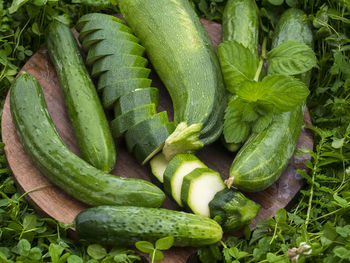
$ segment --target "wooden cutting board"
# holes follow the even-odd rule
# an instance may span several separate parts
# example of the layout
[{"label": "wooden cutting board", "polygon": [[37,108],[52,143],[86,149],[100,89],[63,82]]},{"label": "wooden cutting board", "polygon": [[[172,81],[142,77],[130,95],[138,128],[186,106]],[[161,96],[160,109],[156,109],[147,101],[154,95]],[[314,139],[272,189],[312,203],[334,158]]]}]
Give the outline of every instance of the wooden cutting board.
[{"label": "wooden cutting board", "polygon": [[[48,216],[65,223],[70,223],[78,213],[89,206],[76,200],[51,184],[35,167],[24,151],[15,130],[10,113],[9,96],[7,96],[2,115],[2,138],[5,145],[5,153],[13,175],[20,189],[24,192],[30,192],[26,196],[31,205],[43,216]],[[44,46],[28,61],[22,69],[36,77],[39,81],[43,90],[50,114],[62,139],[74,153],[80,155],[64,103],[62,90],[54,68],[49,59],[47,50]],[[287,206],[302,186],[302,177],[297,173],[297,169],[304,169],[304,163],[311,158],[307,155],[293,156],[288,166],[278,181],[267,189],[261,192],[247,195],[262,206],[257,218],[253,221],[251,227],[253,228],[257,221],[273,216],[276,211]],[[120,139],[116,141],[117,153],[117,162],[112,174],[126,177],[141,178],[155,183],[161,186],[151,175],[148,165],[144,166],[139,165],[133,156],[127,152],[124,142]],[[198,157],[211,168],[219,172],[226,179],[229,173],[229,168],[235,155],[227,151],[218,141],[199,152]],[[153,82],[152,86],[159,88],[160,105],[158,111],[167,110],[171,120],[173,112],[171,100],[165,88],[153,70],[151,76]],[[166,252],[164,262],[171,263],[183,263],[194,250],[190,248],[173,248]],[[210,21],[202,20],[202,21],[212,40],[215,47],[221,42],[221,25]],[[313,148],[313,140],[311,135],[303,128],[298,143],[297,148]],[[168,197],[162,207],[179,210],[178,206]],[[312,125],[307,111],[304,121],[307,126]]]}]

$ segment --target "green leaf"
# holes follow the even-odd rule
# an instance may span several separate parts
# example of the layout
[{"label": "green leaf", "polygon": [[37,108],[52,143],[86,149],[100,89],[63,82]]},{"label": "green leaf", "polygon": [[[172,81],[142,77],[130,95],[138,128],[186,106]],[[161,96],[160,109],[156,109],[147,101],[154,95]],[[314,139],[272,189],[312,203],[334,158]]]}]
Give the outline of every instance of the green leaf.
[{"label": "green leaf", "polygon": [[164,255],[161,251],[157,250],[155,250],[154,255],[154,260],[156,261],[160,261],[164,259]]},{"label": "green leaf", "polygon": [[135,243],[135,247],[142,252],[147,253],[151,253],[154,249],[154,248],[153,244],[147,241],[139,241]]},{"label": "green leaf", "polygon": [[12,14],[16,12],[19,8],[29,1],[30,0],[13,0],[11,5],[9,9],[9,13]]},{"label": "green leaf", "polygon": [[42,257],[42,253],[40,249],[41,248],[35,247],[30,250],[28,258],[29,257],[31,259],[36,260],[40,260]]},{"label": "green leaf", "polygon": [[258,67],[258,58],[251,53],[250,50],[239,43],[235,41],[225,41],[219,45],[217,50],[220,63],[227,90],[228,90],[232,93],[236,93],[236,88],[244,81],[249,80],[253,80]]},{"label": "green leaf", "polygon": [[155,244],[155,248],[161,250],[167,250],[171,248],[173,246],[174,242],[174,237],[172,236],[167,236],[169,237],[165,237],[157,240]]},{"label": "green leaf", "polygon": [[107,254],[107,253],[106,249],[101,246],[102,245],[96,244],[91,244],[93,245],[89,245],[87,249],[87,253],[94,259],[98,260],[104,258]]},{"label": "green leaf", "polygon": [[350,259],[350,250],[349,250],[344,247],[338,246],[334,248],[333,251],[336,256],[342,259]]},{"label": "green leaf", "polygon": [[21,239],[18,243],[17,246],[17,250],[19,254],[23,256],[27,256],[29,254],[31,247],[30,243],[25,239]]},{"label": "green leaf", "polygon": [[52,263],[57,263],[59,261],[59,257],[61,253],[60,252],[59,246],[53,243],[51,243],[49,247],[49,252],[51,259]]},{"label": "green leaf", "polygon": [[284,0],[268,0],[269,3],[273,5],[278,6],[283,4]]},{"label": "green leaf", "polygon": [[308,71],[317,65],[317,60],[316,56],[314,52],[310,47],[303,43],[296,41],[288,41],[279,45],[271,50],[267,55],[268,62],[269,68],[269,74],[294,75],[300,74]]},{"label": "green leaf", "polygon": [[332,144],[331,144],[333,148],[338,149],[342,148],[344,144],[344,140],[345,140],[344,138],[338,139],[340,138],[333,138]]},{"label": "green leaf", "polygon": [[23,222],[23,228],[24,230],[28,230],[36,228],[37,220],[37,216],[32,214],[29,214],[25,216]]},{"label": "green leaf", "polygon": [[272,112],[268,112],[268,113],[260,117],[255,123],[253,127],[253,132],[256,133],[260,133],[266,129],[269,126],[273,119],[274,114]]},{"label": "green leaf", "polygon": [[341,236],[345,238],[346,237],[350,237],[350,225],[346,225],[343,227],[336,227],[336,232]]},{"label": "green leaf", "polygon": [[76,255],[70,255],[67,259],[67,263],[83,263],[83,259],[80,257]]}]

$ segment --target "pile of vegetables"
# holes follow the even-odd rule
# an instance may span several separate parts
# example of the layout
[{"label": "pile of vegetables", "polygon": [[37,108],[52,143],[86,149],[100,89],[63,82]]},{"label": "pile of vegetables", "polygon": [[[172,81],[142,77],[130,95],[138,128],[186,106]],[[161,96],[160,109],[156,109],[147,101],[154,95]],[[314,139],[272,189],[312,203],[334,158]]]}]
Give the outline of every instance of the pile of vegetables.
[{"label": "pile of vegetables", "polygon": [[[212,113],[199,114],[190,107],[202,107],[191,102],[191,94],[197,90],[191,84],[181,97],[175,92],[179,87],[169,78],[169,68],[163,72],[168,58],[157,54],[153,40],[147,37],[147,22],[140,24],[132,23],[140,18],[130,15],[127,12],[160,19],[160,24],[152,23],[153,27],[167,31],[165,21],[177,18],[190,28],[195,15],[187,1],[169,1],[169,10],[179,10],[165,20],[156,13],[152,1],[149,7],[137,1],[120,1],[120,7],[128,23],[144,45],[151,62],[169,90],[174,101],[175,115],[174,123],[168,121],[166,113],[156,131],[166,126],[164,136],[145,136],[144,140],[133,142],[133,135],[126,136],[131,129],[160,115],[155,113],[157,91],[147,85],[147,70],[136,70],[138,66],[144,67],[145,59],[140,56],[143,52],[142,48],[137,48],[138,39],[123,33],[126,39],[124,42],[140,50],[125,72],[132,79],[145,79],[143,86],[134,86],[111,103],[103,103],[110,108],[113,103],[116,120],[127,113],[126,121],[117,121],[113,127],[125,126],[124,130],[112,133],[117,136],[125,132],[125,139],[134,145],[128,148],[143,165],[159,151],[163,151],[151,160],[152,171],[160,181],[164,182],[165,190],[171,194],[179,205],[183,205],[196,214],[210,216],[215,219],[154,208],[139,208],[133,206],[159,207],[165,195],[154,185],[139,181],[141,193],[126,181],[99,171],[91,165],[98,166],[89,156],[89,151],[84,142],[78,144],[88,153],[83,156],[84,161],[70,153],[58,136],[46,109],[45,103],[37,81],[24,72],[14,83],[11,91],[11,110],[19,135],[27,151],[43,174],[49,176],[58,185],[69,184],[71,187],[65,187],[73,196],[92,205],[123,205],[119,207],[109,206],[93,208],[92,215],[99,214],[96,219],[88,215],[88,210],[77,217],[76,226],[79,234],[89,240],[89,232],[85,232],[100,225],[97,222],[108,222],[110,230],[117,231],[111,236],[113,243],[116,236],[122,239],[118,242],[126,244],[128,239],[132,245],[136,240],[146,240],[154,243],[159,237],[172,236],[175,245],[196,245],[214,244],[208,249],[201,247],[198,252],[202,262],[214,262],[223,259],[216,244],[221,238],[222,232],[220,226],[214,220],[217,220],[224,228],[225,231],[233,231],[250,221],[257,214],[258,206],[238,192],[228,189],[232,184],[245,191],[257,191],[267,187],[277,179],[293,152],[302,123],[304,104],[303,102],[308,94],[306,87],[310,81],[310,73],[306,73],[316,64],[316,59],[310,48],[312,46],[311,28],[303,12],[293,8],[283,14],[277,25],[275,22],[270,53],[266,53],[267,41],[264,38],[259,58],[257,58],[257,29],[248,28],[253,31],[247,44],[244,39],[237,37],[243,34],[231,34],[245,27],[231,28],[228,21],[224,22],[228,29],[223,37],[228,39],[217,49],[227,89],[232,95],[229,95],[229,103],[225,113],[225,124],[222,119],[226,96],[220,81],[219,65],[212,50],[209,55],[215,69],[212,73],[219,83],[210,97],[217,105],[206,107]],[[224,127],[224,139],[227,146],[245,143],[232,164],[229,180],[224,183],[219,174],[209,169],[191,152],[217,139]],[[271,262],[288,259],[295,261],[302,257],[306,257],[316,250],[299,241],[299,249],[276,251],[276,255],[267,253],[266,249],[250,251],[243,243],[233,238],[222,244],[224,261],[253,257],[255,260],[264,259]],[[47,34],[48,43],[52,44],[50,54],[54,62],[62,72],[58,72],[62,85],[69,85],[63,81],[70,72],[64,70],[64,58],[55,58],[55,55],[76,49],[76,44],[70,44],[73,39],[68,27],[57,21],[51,23]],[[96,48],[100,44],[104,48],[105,37],[94,33],[102,30],[93,30],[81,37],[84,49],[89,50],[86,63],[105,66],[109,56],[115,62],[115,54]],[[305,172],[299,172],[306,177],[311,186],[307,211],[305,234],[308,230],[307,226],[311,223],[311,207],[315,196],[315,189],[321,187],[315,184],[315,179],[320,171],[319,161],[323,158],[321,144],[316,153],[304,150],[314,158],[315,165],[307,164],[312,174],[311,178]],[[86,178],[81,178],[79,169],[86,169],[92,180],[98,180],[97,186],[104,188],[101,184],[125,184],[130,197],[112,196],[113,192],[107,189],[95,189],[83,182]],[[108,75],[116,75],[118,69],[112,69],[109,65],[93,76],[109,84],[101,86],[102,92],[114,92],[120,87],[131,87],[125,83],[116,83]],[[338,74],[339,85],[347,85],[347,58],[338,53],[332,72]],[[37,134],[32,133],[38,123],[42,125],[41,129],[56,141],[51,150],[45,149],[45,141],[35,140]],[[338,196],[343,189],[346,189],[347,181],[344,174],[341,184],[335,192],[328,187],[327,194],[333,191],[333,199],[347,210],[347,195]],[[278,239],[276,229],[287,219],[283,209],[276,214],[276,223],[272,238],[268,242],[273,243]],[[106,171],[110,170],[115,154],[112,153],[114,144],[107,143],[108,151],[99,151],[99,154],[108,152],[107,156],[111,156],[107,166],[97,167]],[[255,15],[258,9],[252,1],[244,1],[252,16],[245,16],[257,26]],[[137,101],[137,91],[142,90],[149,95],[141,98],[150,99],[138,108],[128,102]],[[130,224],[130,227],[117,229],[122,219],[132,212],[136,221]],[[334,149],[341,149],[346,146],[347,132],[342,139],[334,139],[331,145]],[[71,156],[72,163],[61,177],[62,159],[59,156]],[[155,223],[162,219],[161,224],[167,231],[159,233],[159,225],[147,224],[142,221],[146,213]],[[231,64],[244,58],[237,64],[247,72],[243,80],[237,77],[236,66],[230,68]],[[347,157],[342,158],[333,155],[328,163],[336,164],[342,161],[344,173]],[[345,258],[346,248],[332,247],[335,257]],[[340,136],[316,130],[322,139],[320,142],[323,146],[331,136]],[[62,37],[62,51],[55,54],[55,41]],[[84,137],[87,130],[85,126],[75,127],[75,133]],[[73,122],[79,119],[77,110],[71,109],[70,116]],[[184,228],[198,220],[197,232]],[[67,106],[70,98],[82,98],[78,93],[65,95]],[[164,44],[166,55],[174,44],[168,36],[169,43]],[[211,231],[201,235],[200,229],[205,225],[211,225]],[[264,20],[269,14],[260,15],[260,25],[265,32]],[[109,141],[112,140],[105,126],[99,126]],[[296,54],[286,62],[281,59],[293,51]],[[213,12],[220,12],[220,4],[212,4]],[[78,75],[87,76],[87,70],[78,70],[74,77]],[[186,65],[179,64],[175,68],[181,72],[182,67],[187,73]],[[143,124],[142,129],[154,130],[154,126]],[[198,22],[195,22],[195,32],[201,38],[208,38],[197,32]],[[176,227],[176,222],[189,220],[189,223]],[[179,213],[179,220],[172,224],[170,218],[177,218],[177,213]],[[140,227],[132,229],[139,224],[146,227],[138,234]],[[157,246],[152,250],[153,261],[157,251]],[[101,228],[101,239],[108,237]],[[223,17],[228,13],[227,9],[236,7],[227,5]],[[76,65],[83,65],[80,57],[76,60]],[[203,47],[213,49],[208,41]],[[345,228],[346,221],[336,223]],[[182,230],[186,232],[186,237],[178,235]],[[56,159],[51,157],[49,153],[57,153]],[[20,95],[28,92],[27,100]],[[198,48],[189,44],[184,48]],[[262,66],[268,61],[268,70]],[[251,213],[242,213],[248,207]],[[304,59],[304,63],[298,63],[294,61]],[[186,82],[186,75],[179,79]],[[125,235],[120,235],[125,229],[128,231]],[[187,238],[196,240],[186,243]],[[153,197],[142,196],[144,192]],[[84,33],[84,24],[79,31]],[[189,98],[189,107],[184,98]],[[117,215],[125,213],[119,220]],[[91,49],[96,53],[89,56]],[[290,76],[299,74],[298,79]],[[143,251],[139,242],[136,246]],[[344,1],[343,13],[347,7]],[[117,63],[124,63],[124,57]],[[156,138],[162,141],[153,143]],[[186,12],[191,14],[188,20]],[[133,64],[136,60],[142,64]],[[112,96],[106,95],[105,98],[110,99]],[[282,99],[278,95],[286,94]],[[283,133],[281,129],[291,131]],[[84,221],[88,224],[84,230]],[[165,3],[160,8],[167,8]],[[191,41],[198,36],[191,36]],[[98,111],[101,118],[103,111]],[[107,240],[99,242],[108,244]],[[80,104],[89,107],[87,103]],[[264,229],[260,224],[258,229]],[[135,234],[135,239],[130,239]]]}]

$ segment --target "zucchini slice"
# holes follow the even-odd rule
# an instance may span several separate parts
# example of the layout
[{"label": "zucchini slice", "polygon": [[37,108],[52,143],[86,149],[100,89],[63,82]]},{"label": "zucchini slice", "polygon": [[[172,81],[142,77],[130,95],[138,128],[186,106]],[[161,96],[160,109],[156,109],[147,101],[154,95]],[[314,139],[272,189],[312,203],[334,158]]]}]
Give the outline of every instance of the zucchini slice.
[{"label": "zucchini slice", "polygon": [[180,206],[183,206],[183,203],[181,199],[181,191],[183,183],[183,178],[197,168],[207,168],[207,166],[198,159],[195,155],[191,154],[178,154],[170,161],[168,166],[167,166],[163,176],[164,182],[164,188],[167,193],[169,193]]},{"label": "zucchini slice", "polygon": [[101,13],[90,13],[83,15],[78,21],[76,25],[77,30],[81,30],[83,26],[85,26],[87,22],[96,21],[100,23],[96,23],[100,25],[104,22],[115,21],[113,22],[124,24],[122,20],[114,16],[109,15]]},{"label": "zucchini slice", "polygon": [[170,162],[166,160],[165,156],[161,153],[160,153],[156,155],[150,160],[150,165],[152,173],[162,184],[164,181],[164,173],[169,163]]},{"label": "zucchini slice", "polygon": [[99,88],[100,87],[112,85],[116,82],[120,81],[121,80],[126,80],[136,78],[148,78],[149,75],[151,70],[147,68],[141,67],[122,67],[116,69],[110,70],[100,75],[98,83]]},{"label": "zucchini slice", "polygon": [[156,114],[156,108],[155,104],[147,104],[149,105],[144,105],[133,109],[119,116],[111,122],[111,126],[113,137],[117,138],[121,135],[131,127],[142,121],[143,121],[151,117]]},{"label": "zucchini slice", "polygon": [[209,217],[210,215],[209,203],[213,200],[215,195],[226,187],[219,173],[216,172],[208,168],[197,168],[183,178],[181,193],[181,198],[183,203],[196,214],[205,216]]}]

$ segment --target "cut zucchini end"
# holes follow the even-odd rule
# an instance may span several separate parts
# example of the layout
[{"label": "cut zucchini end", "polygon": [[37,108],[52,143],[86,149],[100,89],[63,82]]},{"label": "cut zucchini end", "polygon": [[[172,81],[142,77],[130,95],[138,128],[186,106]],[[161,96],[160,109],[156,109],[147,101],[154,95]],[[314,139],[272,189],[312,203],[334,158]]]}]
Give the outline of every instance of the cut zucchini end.
[{"label": "cut zucchini end", "polygon": [[224,182],[227,187],[227,188],[231,188],[233,184],[234,178],[234,176],[230,176],[229,178],[224,181]]},{"label": "cut zucchini end", "polygon": [[150,161],[150,165],[152,173],[162,184],[164,181],[164,173],[169,163],[166,159],[164,155],[161,153],[160,153],[156,155]]},{"label": "cut zucchini end", "polygon": [[165,144],[162,144],[157,148],[144,159],[141,163],[141,165],[144,165],[158,153],[161,151],[164,145]]}]

